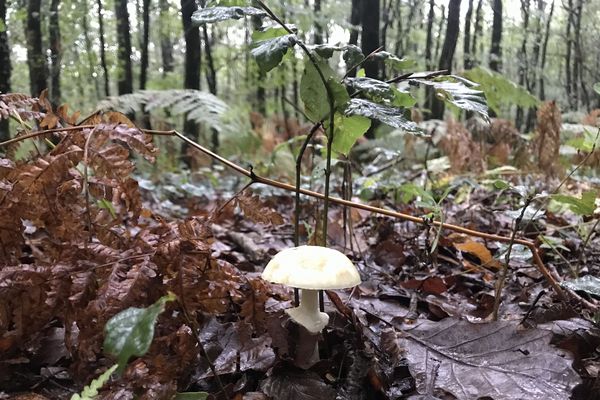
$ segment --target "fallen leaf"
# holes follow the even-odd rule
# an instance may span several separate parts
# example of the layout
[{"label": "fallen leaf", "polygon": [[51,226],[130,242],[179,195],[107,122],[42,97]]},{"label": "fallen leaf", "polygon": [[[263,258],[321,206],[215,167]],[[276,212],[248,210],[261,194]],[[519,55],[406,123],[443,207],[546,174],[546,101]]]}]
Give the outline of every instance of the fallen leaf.
[{"label": "fallen leaf", "polygon": [[560,400],[569,398],[570,392],[580,381],[578,375],[571,367],[572,360],[565,352],[549,345],[552,333],[542,329],[518,330],[518,323],[505,321],[477,324],[462,320],[449,318],[439,322],[425,321],[405,330],[405,336],[398,345],[405,348],[410,371],[415,380],[420,394],[426,394],[426,383],[429,378],[426,366],[434,362],[439,362],[439,368],[435,382],[435,387],[446,391],[463,400],[491,397],[495,400],[528,399]]}]

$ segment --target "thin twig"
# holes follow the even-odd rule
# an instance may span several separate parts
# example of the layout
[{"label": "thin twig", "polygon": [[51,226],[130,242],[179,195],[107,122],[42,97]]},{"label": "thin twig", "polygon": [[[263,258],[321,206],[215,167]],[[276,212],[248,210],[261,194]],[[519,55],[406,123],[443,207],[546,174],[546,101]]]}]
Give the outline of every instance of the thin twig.
[{"label": "thin twig", "polygon": [[349,68],[346,72],[342,79],[342,80],[346,79],[353,70],[359,67],[363,64],[370,58],[379,52],[383,49],[383,46],[380,46],[367,55],[362,58],[359,62]]}]

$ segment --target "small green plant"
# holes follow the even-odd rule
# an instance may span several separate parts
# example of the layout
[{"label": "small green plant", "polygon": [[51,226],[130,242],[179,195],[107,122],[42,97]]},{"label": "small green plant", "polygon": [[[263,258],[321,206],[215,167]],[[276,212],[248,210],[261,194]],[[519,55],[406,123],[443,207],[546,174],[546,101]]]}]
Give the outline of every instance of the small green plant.
[{"label": "small green plant", "polygon": [[[85,387],[81,393],[72,395],[71,400],[93,400],[98,395],[98,391],[107,383],[113,373],[121,374],[124,370],[130,357],[135,356],[140,357],[146,354],[149,349],[154,336],[154,329],[158,316],[164,311],[166,303],[177,299],[174,294],[170,293],[162,297],[149,307],[143,308],[130,307],[113,316],[106,324],[104,329],[105,333],[104,348],[105,352],[117,358],[118,362]],[[190,392],[188,393],[178,393],[175,399],[184,400],[205,400],[209,393],[201,392]]]}]

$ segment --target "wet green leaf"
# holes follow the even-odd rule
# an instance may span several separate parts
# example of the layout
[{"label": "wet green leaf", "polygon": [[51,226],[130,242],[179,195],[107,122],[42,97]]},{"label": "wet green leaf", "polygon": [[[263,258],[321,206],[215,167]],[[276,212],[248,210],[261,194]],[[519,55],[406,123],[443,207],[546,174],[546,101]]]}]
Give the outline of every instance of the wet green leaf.
[{"label": "wet green leaf", "polygon": [[558,194],[551,196],[553,200],[568,205],[570,210],[575,213],[582,216],[587,215],[593,215],[595,209],[596,191],[587,191],[582,194],[581,198],[573,196]]},{"label": "wet green leaf", "polygon": [[357,115],[377,120],[392,127],[414,134],[422,134],[422,132],[415,123],[409,120],[405,115],[405,109],[378,104],[364,99],[352,99],[346,109],[345,112],[346,116]]},{"label": "wet green leaf", "polygon": [[248,16],[258,16],[262,17],[268,15],[263,11],[255,7],[243,6],[218,6],[214,7],[208,7],[195,11],[192,16],[192,22],[197,25],[212,23],[233,19],[239,19]]},{"label": "wet green leaf", "polygon": [[361,137],[369,128],[372,122],[367,118],[359,116],[344,116],[336,112],[335,117],[335,132],[332,147],[334,151],[347,155],[359,137]]},{"label": "wet green leaf", "polygon": [[131,356],[142,356],[148,351],[154,335],[154,327],[158,315],[164,311],[165,304],[176,299],[175,295],[170,294],[162,297],[152,305],[146,308],[138,308],[132,307],[124,310],[112,317],[106,324],[104,330],[105,335],[104,344],[104,349],[107,353],[117,357],[119,366],[118,373],[122,372]]},{"label": "wet green leaf", "polygon": [[267,72],[276,67],[282,60],[283,56],[287,53],[288,49],[294,46],[296,42],[296,36],[291,34],[286,34],[286,35],[260,41],[253,43],[253,47],[251,51],[252,56],[256,59],[257,63],[262,71]]}]

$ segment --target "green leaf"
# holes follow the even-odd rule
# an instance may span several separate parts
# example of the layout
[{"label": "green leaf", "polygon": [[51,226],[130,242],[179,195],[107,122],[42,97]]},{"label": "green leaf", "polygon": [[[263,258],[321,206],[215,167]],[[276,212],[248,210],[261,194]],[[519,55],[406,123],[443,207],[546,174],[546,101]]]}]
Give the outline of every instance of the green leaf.
[{"label": "green leaf", "polygon": [[359,63],[364,59],[364,55],[359,47],[355,45],[349,45],[345,46],[343,57],[347,68],[351,68]]},{"label": "green leaf", "polygon": [[369,128],[372,122],[367,118],[359,116],[344,116],[336,112],[335,117],[335,133],[333,139],[332,147],[334,151],[347,155],[359,137],[361,137]]},{"label": "green leaf", "polygon": [[289,34],[282,36],[260,41],[253,43],[253,48],[251,51],[252,56],[256,59],[257,63],[262,71],[268,72],[277,66],[281,61],[284,55],[287,53],[288,49],[294,46],[296,42],[296,36],[292,34]]},{"label": "green leaf", "polygon": [[394,94],[394,100],[392,101],[392,105],[398,107],[408,108],[413,107],[416,103],[416,99],[412,96],[410,92],[401,90],[393,86],[392,85],[392,90]]},{"label": "green leaf", "polygon": [[405,109],[378,104],[364,99],[351,99],[350,102],[345,111],[345,115],[349,116],[354,115],[358,115],[377,120],[385,124],[398,129],[401,129],[409,133],[421,135],[422,132],[415,123],[406,118],[405,113]]},{"label": "green leaf", "polygon": [[539,104],[539,100],[528,92],[527,89],[509,80],[503,75],[482,67],[478,67],[463,72],[463,75],[470,80],[478,83],[480,88],[485,94],[489,107],[499,115],[502,107],[519,106],[525,108],[533,107]]},{"label": "green leaf", "polygon": [[593,88],[596,93],[600,95],[600,82],[593,84]]},{"label": "green leaf", "polygon": [[365,77],[360,77],[356,78],[346,78],[345,83],[353,89],[361,92],[369,98],[375,101],[380,102],[384,100],[394,100],[395,95],[390,84],[376,79]]},{"label": "green leaf", "polygon": [[573,196],[558,194],[550,196],[552,199],[558,202],[563,203],[568,205],[570,210],[575,213],[582,216],[586,216],[593,215],[595,209],[596,191],[587,191],[583,193],[581,199]]},{"label": "green leaf", "polygon": [[71,400],[93,400],[98,394],[98,390],[100,390],[108,381],[113,372],[117,369],[119,365],[115,364],[90,383],[89,385],[85,386],[81,394],[74,394],[71,396]]},{"label": "green leaf", "polygon": [[257,42],[284,36],[288,34],[287,30],[280,26],[275,26],[277,27],[263,28],[254,31],[251,35],[253,42]]},{"label": "green leaf", "polygon": [[264,11],[254,7],[244,6],[246,7],[234,6],[218,6],[214,7],[208,7],[195,11],[192,16],[192,22],[197,25],[218,22],[233,19],[239,19],[245,16],[257,16],[262,17],[268,15]]},{"label": "green leaf", "polygon": [[576,149],[581,151],[590,152],[596,148],[594,147],[600,147],[598,141],[600,137],[600,130],[595,133],[591,132],[584,128],[584,133],[583,137],[576,137],[571,139],[566,142],[566,145],[570,146]]},{"label": "green leaf", "polygon": [[399,58],[395,55],[391,53],[384,51],[379,51],[371,57],[375,60],[383,60],[386,65],[391,69],[397,71],[412,69],[416,66],[416,62],[413,60],[403,58]]},{"label": "green leaf", "polygon": [[419,79],[413,79],[410,81],[421,83],[433,87],[436,92],[436,95],[439,99],[452,104],[461,109],[478,113],[487,120],[489,120],[487,103],[484,91],[473,89],[477,84],[461,77],[450,75],[448,76],[438,77],[433,80]]},{"label": "green leaf", "polygon": [[[305,62],[305,67],[300,86],[300,95],[305,107],[305,112],[310,119],[315,122],[323,120],[330,113],[330,107],[326,89],[316,68],[308,58]],[[341,109],[350,99],[345,86],[338,82],[338,79],[335,73],[324,60],[317,58],[317,64],[326,80],[334,98],[334,109]]]},{"label": "green leaf", "polygon": [[106,209],[114,220],[115,218],[116,220],[117,216],[116,211],[112,202],[106,199],[102,198],[97,201],[97,206],[102,209]]},{"label": "green leaf", "polygon": [[600,296],[600,278],[595,277],[588,275],[586,276],[569,281],[565,281],[561,283],[562,286],[575,291],[583,291],[596,296]]},{"label": "green leaf", "polygon": [[409,183],[401,185],[397,188],[401,194],[401,201],[404,203],[408,203],[415,199],[420,198],[419,204],[426,208],[437,208],[437,204],[431,192],[427,191],[420,186],[416,185],[413,183]]},{"label": "green leaf", "polygon": [[154,335],[154,326],[158,315],[164,311],[165,304],[176,299],[175,294],[170,294],[162,297],[152,305],[146,308],[136,308],[132,307],[122,311],[111,318],[106,324],[104,330],[105,335],[104,344],[104,349],[107,353],[117,357],[119,366],[118,373],[122,372],[131,356],[141,356],[145,354],[149,348]]},{"label": "green leaf", "polygon": [[208,398],[209,394],[210,393],[204,392],[185,392],[183,393],[177,393],[174,399],[175,400],[204,400]]}]

